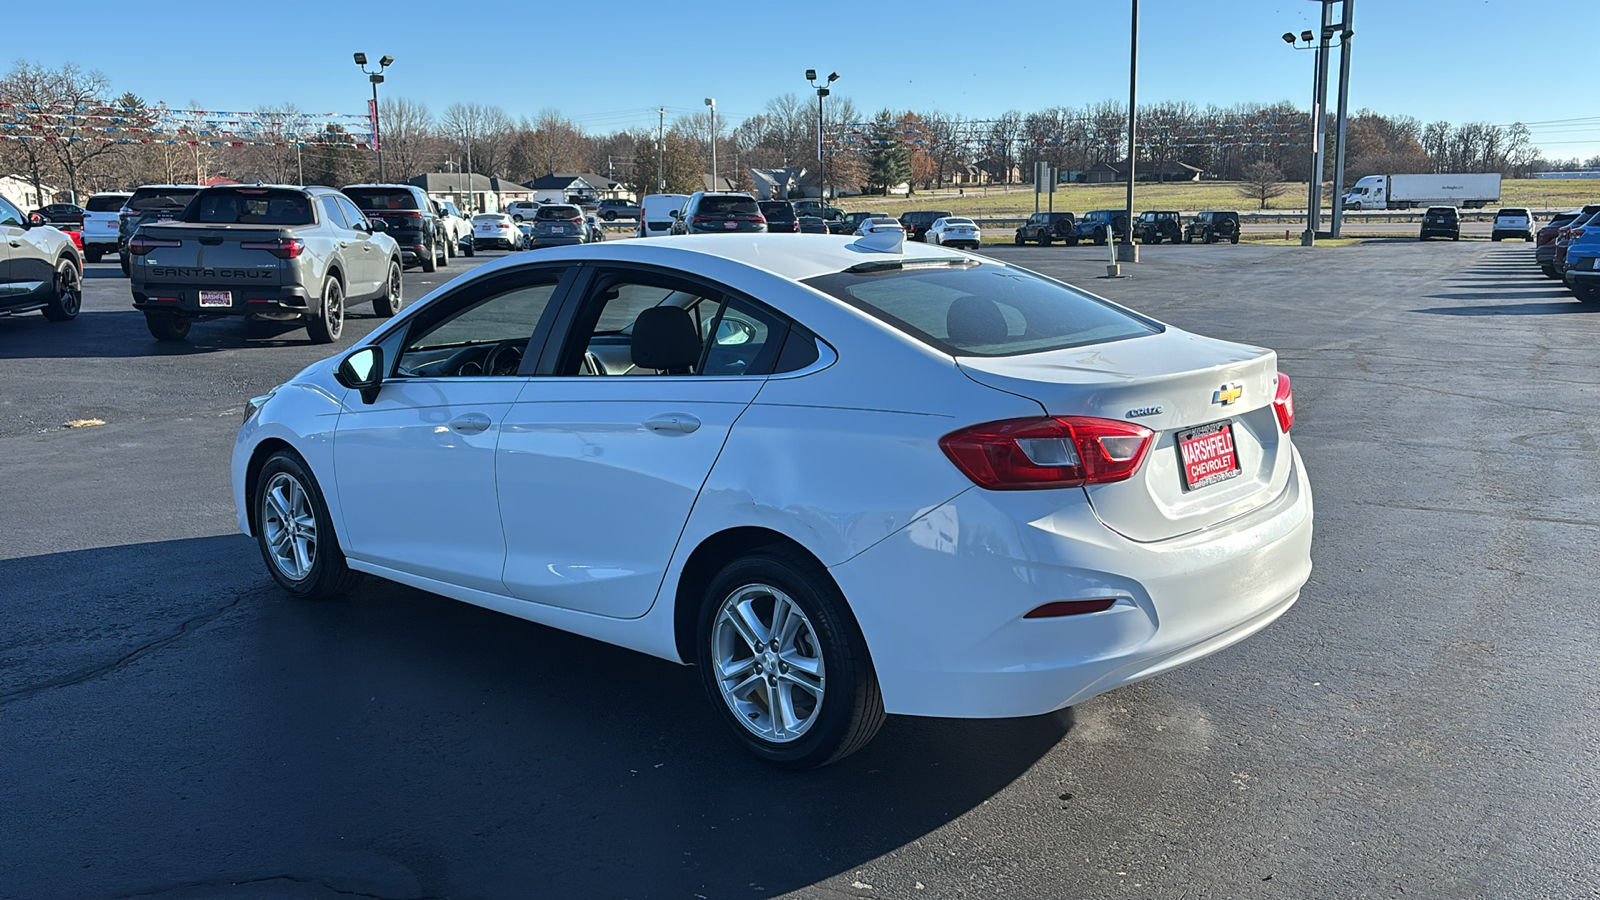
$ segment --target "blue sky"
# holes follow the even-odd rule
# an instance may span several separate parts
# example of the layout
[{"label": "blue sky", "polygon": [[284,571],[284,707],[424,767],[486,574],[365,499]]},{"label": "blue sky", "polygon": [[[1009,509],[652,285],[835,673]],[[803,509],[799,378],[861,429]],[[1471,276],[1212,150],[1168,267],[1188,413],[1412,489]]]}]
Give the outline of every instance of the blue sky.
[{"label": "blue sky", "polygon": [[[935,109],[977,117],[1127,97],[1129,0],[961,4],[709,2],[512,3],[503,7],[401,0],[309,6],[168,2],[141,5],[90,0],[73,4],[75,28],[63,30],[60,9],[48,3],[8,3],[0,63],[22,58],[52,66],[71,61],[104,71],[116,91],[131,90],[149,99],[229,110],[292,102],[307,111],[361,112],[370,87],[350,59],[355,50],[396,56],[383,91],[425,103],[436,113],[457,100],[494,104],[516,117],[555,107],[593,133],[654,124],[657,105],[676,113],[703,112],[702,97],[714,96],[725,122],[755,114],[776,94],[809,91],[802,76],[807,67],[842,73],[835,88],[862,109]],[[1593,30],[1560,26],[1576,6],[1507,0],[1356,0],[1351,105],[1425,120],[1550,123],[1530,126],[1548,158],[1600,154],[1600,115],[1569,88],[1545,88],[1560,62],[1592,57]],[[1142,0],[1140,100],[1184,100],[1202,104],[1289,100],[1304,106],[1310,94],[1312,54],[1288,49],[1278,35],[1315,27],[1320,3],[1305,0]],[[199,37],[212,26],[229,36],[216,42]]]}]

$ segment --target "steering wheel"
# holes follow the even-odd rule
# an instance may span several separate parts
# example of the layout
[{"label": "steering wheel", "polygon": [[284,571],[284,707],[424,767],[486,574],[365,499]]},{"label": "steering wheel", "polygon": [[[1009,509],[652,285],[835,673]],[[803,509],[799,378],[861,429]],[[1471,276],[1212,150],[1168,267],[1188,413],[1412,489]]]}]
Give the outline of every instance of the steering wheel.
[{"label": "steering wheel", "polygon": [[499,342],[485,356],[482,368],[484,375],[495,376],[511,376],[517,374],[523,357],[523,347],[527,341],[518,339],[512,339]]}]

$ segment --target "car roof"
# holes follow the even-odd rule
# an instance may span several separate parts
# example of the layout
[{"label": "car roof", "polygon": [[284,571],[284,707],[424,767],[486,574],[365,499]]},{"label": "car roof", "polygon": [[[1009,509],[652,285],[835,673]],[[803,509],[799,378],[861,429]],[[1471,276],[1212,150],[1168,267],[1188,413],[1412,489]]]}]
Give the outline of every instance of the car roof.
[{"label": "car roof", "polygon": [[864,262],[968,259],[966,254],[933,245],[906,242],[903,254],[877,252],[854,246],[859,238],[851,236],[750,233],[739,235],[685,235],[574,246],[570,248],[542,250],[535,256],[509,256],[473,270],[477,273],[559,259],[652,263],[698,272],[712,278],[716,260],[725,260],[762,270],[796,282],[836,272]]},{"label": "car roof", "polygon": [[390,183],[362,183],[346,185],[339,190],[345,190],[353,188],[403,188],[409,190],[422,190],[414,185]]}]

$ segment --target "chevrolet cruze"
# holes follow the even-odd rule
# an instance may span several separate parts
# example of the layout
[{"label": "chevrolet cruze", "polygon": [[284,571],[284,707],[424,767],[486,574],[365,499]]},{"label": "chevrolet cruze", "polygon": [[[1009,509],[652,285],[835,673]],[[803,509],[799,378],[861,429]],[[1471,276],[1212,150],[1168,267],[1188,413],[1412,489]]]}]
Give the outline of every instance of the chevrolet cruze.
[{"label": "chevrolet cruze", "polygon": [[905,241],[898,227],[854,237],[750,235],[574,245],[501,260],[440,288],[350,350],[311,367],[247,407],[231,468],[240,527],[257,539],[269,573],[288,592],[311,600],[338,596],[362,572],[699,668],[709,699],[740,743],[769,762],[792,769],[820,766],[864,746],[889,713],[952,717],[1014,717],[1046,713],[1208,655],[1260,631],[1292,606],[1309,574],[1313,497],[1292,438],[1294,397],[1272,351],[1188,333],[1051,279],[993,260]]}]

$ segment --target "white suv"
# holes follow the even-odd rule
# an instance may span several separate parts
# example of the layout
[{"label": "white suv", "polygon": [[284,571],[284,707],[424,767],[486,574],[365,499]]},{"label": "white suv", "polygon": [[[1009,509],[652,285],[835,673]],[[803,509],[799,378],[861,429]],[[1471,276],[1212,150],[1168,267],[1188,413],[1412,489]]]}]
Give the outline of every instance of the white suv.
[{"label": "white suv", "polygon": [[88,262],[99,263],[103,254],[118,252],[119,213],[127,199],[133,195],[125,192],[103,192],[92,195],[86,202],[81,231],[84,254]]},{"label": "white suv", "polygon": [[1496,242],[1506,237],[1515,237],[1531,242],[1535,240],[1534,221],[1529,208],[1500,208],[1493,222],[1491,239]]},{"label": "white suv", "polygon": [[535,201],[511,201],[501,212],[512,217],[513,221],[520,222],[526,220],[533,220],[542,204]]}]

